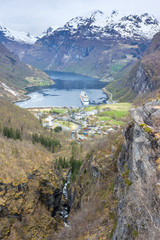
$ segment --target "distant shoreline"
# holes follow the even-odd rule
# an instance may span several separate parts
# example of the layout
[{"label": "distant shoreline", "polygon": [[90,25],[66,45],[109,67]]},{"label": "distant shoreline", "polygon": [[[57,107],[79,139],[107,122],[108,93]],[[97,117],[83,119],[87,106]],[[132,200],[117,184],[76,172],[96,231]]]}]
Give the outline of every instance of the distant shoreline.
[{"label": "distant shoreline", "polygon": [[112,104],[113,103],[113,99],[111,98],[113,98],[113,94],[106,89],[107,88],[102,88],[102,90],[108,97],[107,103],[109,100]]}]

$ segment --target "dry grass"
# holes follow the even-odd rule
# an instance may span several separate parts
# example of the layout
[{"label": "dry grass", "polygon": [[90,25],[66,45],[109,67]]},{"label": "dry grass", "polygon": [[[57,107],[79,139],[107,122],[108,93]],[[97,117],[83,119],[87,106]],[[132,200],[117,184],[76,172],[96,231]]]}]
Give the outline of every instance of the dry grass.
[{"label": "dry grass", "polygon": [[44,175],[47,168],[48,169],[50,165],[54,163],[54,160],[53,155],[46,150],[39,146],[34,146],[31,142],[25,141],[17,141],[10,139],[5,139],[1,137],[0,138],[0,160],[1,158],[0,165],[0,181],[4,183],[8,183],[13,182],[15,183],[26,182],[29,174],[33,173],[37,171],[44,172]]}]

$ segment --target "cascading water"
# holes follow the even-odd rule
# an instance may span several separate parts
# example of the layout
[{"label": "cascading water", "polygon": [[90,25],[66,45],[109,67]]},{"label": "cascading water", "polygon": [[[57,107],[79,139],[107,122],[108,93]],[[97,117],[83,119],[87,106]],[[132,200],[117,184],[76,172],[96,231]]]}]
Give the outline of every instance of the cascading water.
[{"label": "cascading water", "polygon": [[62,207],[61,214],[60,212],[62,218],[63,218],[66,223],[67,221],[68,215],[70,211],[70,207],[68,203],[68,185],[70,184],[71,170],[70,170],[67,176],[66,183],[64,185],[62,193],[63,193],[64,200],[65,200],[63,204],[62,203]]}]

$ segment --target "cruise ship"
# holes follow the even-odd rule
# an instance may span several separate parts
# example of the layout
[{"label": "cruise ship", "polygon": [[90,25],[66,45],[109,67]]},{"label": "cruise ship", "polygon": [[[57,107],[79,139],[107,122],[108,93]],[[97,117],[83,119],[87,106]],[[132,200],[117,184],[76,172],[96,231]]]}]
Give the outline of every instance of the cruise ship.
[{"label": "cruise ship", "polygon": [[84,106],[88,106],[89,104],[89,98],[85,91],[82,91],[80,95],[80,97],[81,101]]}]

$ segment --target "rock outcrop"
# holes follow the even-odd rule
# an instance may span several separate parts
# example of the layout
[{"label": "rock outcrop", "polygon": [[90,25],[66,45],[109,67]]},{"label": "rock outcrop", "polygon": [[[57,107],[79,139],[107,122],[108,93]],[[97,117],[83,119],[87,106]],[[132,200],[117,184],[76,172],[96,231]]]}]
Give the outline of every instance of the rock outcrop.
[{"label": "rock outcrop", "polygon": [[62,224],[62,220],[60,217],[61,205],[62,191],[62,187],[60,183],[60,179],[56,175],[55,169],[51,170],[47,170],[50,171],[44,175],[39,171],[36,171],[28,175],[28,179],[22,179],[21,181],[4,183],[2,180],[0,183],[0,239],[6,239],[10,240],[17,239],[47,239],[49,233],[55,230]]},{"label": "rock outcrop", "polygon": [[117,178],[115,186],[115,192],[119,199],[118,208],[118,216],[117,225],[113,240],[126,240],[139,239],[137,240],[147,239],[151,240],[160,239],[160,174],[159,170],[160,158],[160,101],[153,101],[144,105],[143,108],[132,109],[131,114],[134,120],[128,126],[124,134],[125,142],[123,149],[118,159],[118,169],[120,174]]},{"label": "rock outcrop", "polygon": [[154,87],[156,86],[152,86],[152,83],[151,83],[149,78],[145,75],[145,71],[141,63],[140,63],[137,70],[136,75],[133,82],[132,87],[133,91],[137,93],[135,94],[144,94],[148,93],[156,88]]}]

